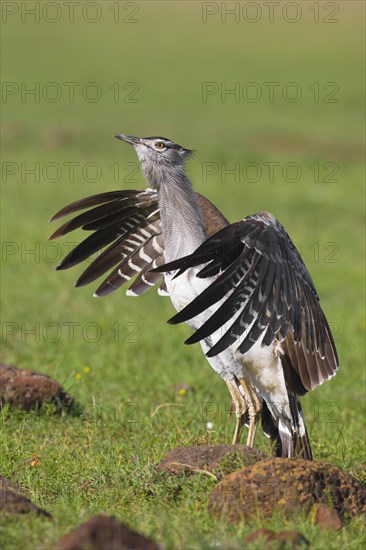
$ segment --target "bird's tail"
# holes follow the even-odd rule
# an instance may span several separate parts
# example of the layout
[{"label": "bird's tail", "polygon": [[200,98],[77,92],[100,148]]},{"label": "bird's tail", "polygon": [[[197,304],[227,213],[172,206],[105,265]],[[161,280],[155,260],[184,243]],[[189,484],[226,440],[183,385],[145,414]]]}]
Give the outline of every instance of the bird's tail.
[{"label": "bird's tail", "polygon": [[291,420],[280,417],[277,418],[273,417],[264,400],[263,402],[262,417],[262,426],[264,432],[271,440],[274,456],[285,458],[289,458],[294,457],[309,460],[313,459],[310,443],[300,402],[298,396],[289,392],[289,398],[290,410],[292,418]]}]

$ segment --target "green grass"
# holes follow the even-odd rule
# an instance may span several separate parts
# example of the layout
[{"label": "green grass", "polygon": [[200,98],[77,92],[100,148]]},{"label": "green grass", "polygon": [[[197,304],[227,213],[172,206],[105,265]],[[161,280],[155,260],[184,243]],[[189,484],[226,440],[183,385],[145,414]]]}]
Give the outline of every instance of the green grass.
[{"label": "green grass", "polygon": [[[156,473],[155,466],[167,451],[179,445],[229,442],[234,426],[227,413],[230,404],[227,389],[206,363],[198,346],[189,348],[182,345],[190,329],[165,325],[173,311],[169,300],[158,297],[154,291],[138,299],[127,298],[122,291],[102,300],[92,299],[92,288],[73,289],[73,283],[81,269],[56,273],[53,258],[67,252],[66,242],[75,242],[79,235],[47,245],[49,217],[69,201],[101,191],[144,186],[140,173],[137,184],[128,184],[126,162],[136,162],[132,149],[111,138],[115,132],[167,136],[198,151],[188,168],[196,189],[210,197],[232,222],[259,210],[270,210],[279,218],[299,247],[312,275],[335,335],[341,366],[336,377],[302,399],[315,457],[352,472],[364,461],[364,290],[363,286],[364,168],[362,3],[340,2],[339,24],[312,24],[307,14],[298,24],[275,23],[201,23],[201,3],[141,2],[138,24],[113,24],[107,16],[93,26],[77,19],[74,24],[21,23],[18,19],[3,25],[3,81],[25,82],[98,82],[104,91],[100,101],[93,104],[76,97],[75,102],[22,101],[16,95],[3,104],[3,161],[24,163],[27,168],[52,162],[62,166],[61,177],[54,183],[22,176],[21,171],[2,182],[2,239],[6,245],[2,278],[2,360],[20,367],[37,370],[58,379],[85,409],[82,415],[57,415],[50,408],[38,414],[4,410],[1,415],[1,473],[24,486],[32,500],[53,514],[54,521],[6,517],[1,523],[1,540],[3,549],[50,547],[57,538],[97,512],[110,513],[168,548],[191,549],[241,547],[243,537],[262,523],[233,526],[209,518],[205,505],[215,482],[207,476],[171,477]],[[293,105],[276,96],[275,102],[221,102],[217,97],[201,102],[202,82],[239,83],[299,82],[304,98]],[[362,548],[365,534],[359,520],[351,522],[339,533],[326,533],[310,525],[304,518],[287,521],[276,518],[264,526],[276,529],[299,528],[315,549]],[[227,168],[256,161],[264,174],[256,183],[218,173],[202,181],[203,162],[226,163]],[[309,86],[333,81],[339,86],[338,103],[314,103]],[[136,81],[139,87],[138,103],[114,102],[109,85]],[[323,181],[329,170],[321,169],[319,182],[314,181],[313,163],[334,163],[339,170],[333,182]],[[80,168],[89,162],[99,163],[103,173],[99,182],[84,181]],[[303,175],[297,183],[286,182],[281,170],[289,161],[300,165]],[[265,162],[280,163],[273,183],[266,178]],[[69,180],[64,162],[79,162],[74,183]],[[172,386],[184,382],[196,389],[180,397]],[[100,332],[97,343],[90,341],[94,336],[90,323],[97,323]],[[115,181],[111,165],[120,162],[120,181]],[[255,445],[269,451],[267,440],[260,434]],[[129,324],[136,333],[137,342],[128,342]],[[32,453],[39,455],[41,465],[30,467]],[[74,339],[69,337],[69,323],[75,323]],[[207,432],[206,421],[214,422],[214,431]],[[57,336],[49,322],[58,324]],[[24,332],[34,327],[36,335]]]}]

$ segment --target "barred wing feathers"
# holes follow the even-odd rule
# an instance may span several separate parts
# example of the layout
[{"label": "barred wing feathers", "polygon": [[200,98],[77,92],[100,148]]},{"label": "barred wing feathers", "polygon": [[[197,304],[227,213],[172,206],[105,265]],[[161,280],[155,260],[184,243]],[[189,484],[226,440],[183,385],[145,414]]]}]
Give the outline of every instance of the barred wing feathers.
[{"label": "barred wing feathers", "polygon": [[213,357],[235,343],[238,351],[244,354],[261,338],[262,345],[270,345],[276,339],[281,343],[281,347],[289,362],[283,367],[288,370],[286,378],[290,390],[300,394],[312,389],[335,374],[338,364],[338,358],[329,325],[319,303],[319,299],[312,280],[295,246],[281,224],[270,213],[261,212],[226,227],[205,241],[193,254],[165,265],[156,271],[163,272],[178,270],[176,277],[189,268],[205,265],[196,276],[205,278],[218,275],[209,287],[169,321],[173,324],[189,320],[226,297],[218,310],[185,342],[189,344],[197,342],[221,329],[235,316],[235,320],[215,345],[208,351],[207,356]]},{"label": "barred wing feathers", "polygon": [[[127,190],[102,193],[76,201],[65,207],[55,214],[50,221],[54,221],[71,214],[80,213],[60,226],[49,238],[54,239],[65,235],[79,228],[93,233],[84,240],[63,259],[57,268],[59,270],[67,269],[77,265],[97,253],[98,255],[84,271],[76,282],[76,286],[83,286],[91,283],[103,275],[109,274],[96,290],[95,296],[105,296],[116,290],[136,277],[127,291],[128,295],[140,295],[160,282],[159,293],[166,295],[167,291],[162,275],[151,270],[164,264],[164,245],[160,220],[160,214],[156,191],[151,189],[143,190]],[[197,193],[197,200],[202,213],[207,236],[211,235],[227,225],[228,221],[208,199]]]},{"label": "barred wing feathers", "polygon": [[[50,221],[53,221],[70,214],[93,207],[65,223],[51,235],[51,239],[65,235],[78,228],[93,232],[64,258],[57,269],[67,269],[76,265],[98,252],[98,255],[81,275],[75,286],[81,286],[91,283],[112,269],[95,293],[96,296],[104,296],[116,290],[136,276],[137,276],[127,291],[129,295],[140,295],[163,279],[161,275],[149,271],[163,263],[163,242],[160,223],[160,215],[155,191],[148,189],[146,191],[134,190],[108,192],[78,200],[59,211]],[[166,285],[162,281],[163,289]]]}]

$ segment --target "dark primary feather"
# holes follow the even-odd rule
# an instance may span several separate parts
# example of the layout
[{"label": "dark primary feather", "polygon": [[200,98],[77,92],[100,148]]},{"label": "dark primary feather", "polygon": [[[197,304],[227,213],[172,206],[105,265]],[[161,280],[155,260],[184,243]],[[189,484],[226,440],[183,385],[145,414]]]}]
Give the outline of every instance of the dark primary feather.
[{"label": "dark primary feather", "polygon": [[133,277],[137,276],[128,290],[133,294],[141,294],[162,280],[162,276],[148,270],[163,263],[163,245],[156,191],[127,190],[104,193],[79,200],[65,207],[54,216],[52,221],[87,208],[83,213],[78,215],[65,223],[52,234],[50,238],[57,238],[79,228],[93,233],[72,250],[62,261],[57,269],[67,269],[80,263],[98,251],[98,255],[84,271],[77,281],[76,286],[82,286],[90,283],[112,270],[94,293],[98,296],[104,296],[119,288]]},{"label": "dark primary feather", "polygon": [[[160,289],[166,292],[166,286],[161,274],[153,273],[152,269],[162,265],[164,261],[164,245],[160,221],[160,214],[156,191],[149,189],[144,191],[138,190],[127,190],[102,193],[73,202],[54,215],[51,221],[85,210],[62,225],[51,235],[50,239],[59,238],[79,228],[93,233],[72,250],[61,262],[57,269],[61,270],[70,268],[89,258],[94,254],[98,254],[77,279],[76,286],[86,285],[107,274],[94,295],[105,296],[116,290],[133,278],[135,278],[128,290],[129,294],[140,295],[161,281]],[[196,193],[197,200],[204,220],[207,236],[211,235],[229,223],[209,200]]]},{"label": "dark primary feather", "polygon": [[165,265],[155,271],[164,272],[179,270],[178,275],[190,268],[207,264],[199,273],[200,277],[209,277],[215,271],[220,274],[216,280],[187,306],[169,320],[172,324],[189,320],[226,297],[218,310],[185,342],[191,344],[211,335],[233,318],[233,322],[220,339],[208,352],[208,356],[214,356],[236,342],[240,352],[244,354],[262,337],[262,345],[270,345],[275,339],[279,340],[299,378],[303,387],[309,390],[334,374],[338,364],[337,356],[332,336],[312,280],[295,246],[281,224],[269,213],[263,212],[226,227],[206,241],[192,254]]},{"label": "dark primary feather", "polygon": [[[128,290],[137,295],[137,286],[145,291],[150,286],[154,286],[161,278],[158,274],[147,272],[147,269],[157,266],[156,260],[160,257],[159,248],[154,245],[154,239],[162,238],[160,233],[154,238],[154,232],[150,231],[151,237],[140,242],[138,237],[143,234],[139,231],[135,231],[134,235],[124,241],[123,246],[124,250],[121,263],[111,272],[99,287],[95,293],[98,296],[104,296],[118,289],[127,281],[138,274],[144,276],[145,280],[139,279],[140,284],[137,285],[138,281],[134,281],[133,285]],[[141,285],[143,281],[147,287]]]},{"label": "dark primary feather", "polygon": [[113,221],[120,221],[138,212],[138,207],[134,206],[135,200],[130,198],[124,199],[116,199],[96,207],[83,213],[68,221],[58,228],[49,238],[52,239],[65,235],[74,230],[80,227],[86,230],[95,230],[112,225]]},{"label": "dark primary feather", "polygon": [[116,264],[129,257],[133,257],[136,252],[141,252],[142,249],[153,260],[156,256],[151,248],[147,250],[147,246],[153,237],[161,235],[160,224],[159,220],[152,221],[149,225],[143,227],[144,233],[142,233],[141,229],[137,229],[140,218],[133,217],[137,224],[131,226],[132,231],[127,231],[99,255],[82,274],[77,281],[76,286],[81,286],[89,284],[105,273]]},{"label": "dark primary feather", "polygon": [[142,192],[138,190],[126,190],[120,191],[107,192],[91,196],[75,201],[64,207],[55,214],[50,220],[50,222],[54,221],[60,218],[80,210],[84,210],[86,208],[107,202],[109,202],[114,199],[123,199],[131,197],[135,197],[137,193],[138,194]]}]

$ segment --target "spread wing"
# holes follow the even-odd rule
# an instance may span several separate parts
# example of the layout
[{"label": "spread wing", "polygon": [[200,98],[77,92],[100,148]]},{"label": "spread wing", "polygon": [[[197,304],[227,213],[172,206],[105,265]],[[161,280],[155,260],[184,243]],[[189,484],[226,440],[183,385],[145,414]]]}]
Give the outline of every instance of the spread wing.
[{"label": "spread wing", "polygon": [[234,343],[241,354],[245,354],[258,340],[269,347],[275,339],[281,343],[281,348],[295,371],[288,370],[287,381],[293,379],[293,386],[297,386],[299,394],[313,388],[334,374],[338,365],[337,354],[330,329],[311,278],[295,246],[281,224],[269,213],[263,212],[246,218],[241,221],[226,227],[205,241],[193,254],[160,267],[155,271],[164,272],[178,270],[176,277],[189,268],[204,265],[197,275],[202,278],[215,277],[211,285],[168,322],[173,324],[189,320],[223,299],[220,308],[185,342],[190,344],[200,341],[220,329],[224,334],[209,351],[207,356],[215,356]]},{"label": "spread wing", "polygon": [[[77,281],[75,286],[83,286],[91,283],[103,275],[107,275],[95,292],[95,296],[105,296],[116,290],[136,277],[127,291],[128,295],[140,295],[160,282],[159,293],[167,295],[167,290],[161,274],[151,271],[164,263],[164,244],[160,220],[160,213],[156,191],[149,189],[144,191],[138,190],[130,190],[107,192],[92,196],[76,201],[65,207],[52,217],[52,222],[68,215],[78,213],[75,217],[66,222],[51,235],[50,239],[63,236],[79,228],[92,233],[67,255],[58,266],[58,270],[71,268],[97,254],[90,265],[86,268]],[[197,200],[203,216],[207,237],[228,224],[227,220],[207,198],[197,193]]]},{"label": "spread wing", "polygon": [[[62,236],[78,228],[93,232],[64,258],[57,268],[61,270],[70,268],[89,258],[96,253],[98,254],[77,280],[76,286],[82,286],[93,282],[104,274],[109,273],[95,292],[95,296],[104,296],[116,290],[135,277],[127,292],[131,295],[140,295],[162,280],[162,275],[149,271],[153,268],[162,265],[164,260],[164,250],[157,196],[155,190],[147,189],[146,191],[130,190],[106,192],[79,200],[67,206],[54,215],[51,222],[67,215],[86,210],[65,223],[50,236],[50,240]],[[166,283],[162,282],[160,289],[164,292]]]}]

